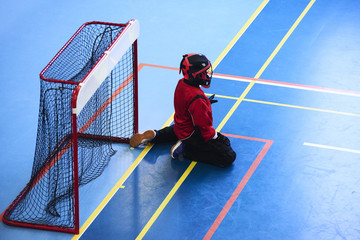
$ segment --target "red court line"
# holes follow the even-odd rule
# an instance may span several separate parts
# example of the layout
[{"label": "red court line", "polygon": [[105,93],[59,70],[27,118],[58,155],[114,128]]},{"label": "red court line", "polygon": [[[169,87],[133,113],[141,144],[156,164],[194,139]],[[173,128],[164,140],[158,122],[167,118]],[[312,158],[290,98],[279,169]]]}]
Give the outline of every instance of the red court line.
[{"label": "red court line", "polygon": [[[360,97],[360,91],[354,91],[338,89],[329,88],[316,86],[306,85],[301,84],[284,82],[271,80],[262,79],[258,79],[247,77],[231,75],[218,73],[214,73],[213,76],[214,77],[234,78],[240,80],[255,81],[261,83],[275,84],[278,85],[289,86],[315,90],[332,92],[339,93],[355,95],[359,95]],[[170,67],[158,65],[148,64],[143,63],[142,62],[141,67],[145,66],[150,67],[166,69],[171,70],[179,70],[179,68]]]},{"label": "red court line", "polygon": [[256,169],[259,165],[262,160],[269,149],[273,142],[274,141],[270,140],[255,138],[223,133],[225,135],[229,137],[231,137],[249,140],[265,142],[264,146],[252,164],[231,196],[219,214],[203,239],[206,240],[210,240],[213,235],[219,226],[238,197]]},{"label": "red court line", "polygon": [[150,67],[159,68],[173,70],[177,70],[178,72],[179,68],[170,67],[158,65],[151,64],[141,63],[139,66],[139,70],[143,67],[145,66]]},{"label": "red court line", "polygon": [[247,77],[238,76],[223,74],[218,73],[214,73],[213,76],[216,77],[233,78],[237,79],[242,80],[254,81],[264,83],[279,85],[296,87],[315,90],[333,92],[347,94],[356,95],[360,95],[360,91],[356,91],[337,89],[329,88],[316,86],[299,84],[295,83],[282,82],[278,81],[262,79],[258,79]]}]

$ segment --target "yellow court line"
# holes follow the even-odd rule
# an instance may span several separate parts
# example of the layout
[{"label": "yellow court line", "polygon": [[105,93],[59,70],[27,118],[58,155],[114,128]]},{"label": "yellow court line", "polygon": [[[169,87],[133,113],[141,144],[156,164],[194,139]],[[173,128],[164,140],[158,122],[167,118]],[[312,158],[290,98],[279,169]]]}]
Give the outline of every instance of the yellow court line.
[{"label": "yellow court line", "polygon": [[[229,96],[221,95],[216,94],[215,97],[225,98],[228,99],[236,100],[239,98],[237,97],[233,97]],[[204,94],[208,96],[210,96],[214,94],[206,93]]]},{"label": "yellow court line", "polygon": [[[282,106],[285,107],[301,109],[315,111],[331,113],[335,114],[351,116],[360,117],[360,114],[344,112],[317,108],[307,107],[295,105],[278,103],[273,102],[265,101],[250,99],[245,99],[245,97],[242,101],[258,103],[270,105]],[[228,99],[237,100],[240,98],[222,95],[214,95],[218,98],[223,98]],[[213,95],[208,93],[205,95],[209,96]]]},{"label": "yellow court line", "polygon": [[254,20],[267,4],[270,1],[268,0],[264,0],[245,24],[231,41],[223,51],[220,55],[214,62],[213,65],[212,63],[214,70],[217,66],[226,55],[228,53],[238,40],[243,34]]},{"label": "yellow court line", "polygon": [[316,111],[330,113],[344,115],[359,117],[360,117],[360,114],[350,113],[338,111],[322,109],[318,108],[306,107],[294,105],[277,103],[272,102],[264,101],[249,99],[243,99],[244,101],[258,103],[272,105],[287,107],[300,109]]},{"label": "yellow court line", "polygon": [[272,53],[265,63],[261,68],[254,78],[259,79],[262,74],[269,64],[273,59],[283,45],[287,40],[292,33],[298,25],[309,10],[312,6],[316,0],[311,0],[292,26],[278,45]]},{"label": "yellow court line", "polygon": [[254,86],[255,82],[256,81],[251,81],[250,83],[239,98],[238,98],[236,102],[232,107],[224,118],[219,125],[216,130],[219,132],[223,127],[228,120],[232,115],[243,100],[253,86]]},{"label": "yellow court line", "polygon": [[171,199],[178,189],[196,165],[196,162],[192,161],[189,166],[185,171],[183,174],[172,189],[164,200],[154,214],[147,224],[137,237],[136,240],[142,239],[145,235],[153,223],[157,218],[160,214],[167,204]]},{"label": "yellow court line", "polygon": [[73,240],[79,239],[81,236],[86,230],[90,225],[103,209],[115,194],[122,185],[124,182],[137,166],[145,156],[148,153],[152,147],[152,145],[147,145],[145,148],[127,170],[125,173],[110,191],[94,211],[81,227],[78,235],[74,235],[72,239]]},{"label": "yellow court line", "polygon": [[[73,236],[72,240],[76,240],[79,239],[86,230],[107,204],[115,194],[118,190],[120,188],[124,188],[123,184],[130,175],[143,159],[148,152],[149,152],[153,145],[154,144],[148,144],[139,155],[136,159],[130,166],[127,170],[115,185],[90,216],[81,227],[79,231],[79,234]],[[168,120],[167,120],[163,126],[164,127],[170,125],[173,120],[173,118],[174,114],[172,114]]]}]

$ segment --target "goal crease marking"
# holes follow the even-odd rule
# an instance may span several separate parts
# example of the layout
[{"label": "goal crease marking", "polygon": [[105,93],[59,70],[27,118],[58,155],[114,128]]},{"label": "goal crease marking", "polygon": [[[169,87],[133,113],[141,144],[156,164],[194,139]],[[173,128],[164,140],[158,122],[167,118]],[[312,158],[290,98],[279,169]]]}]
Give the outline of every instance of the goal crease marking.
[{"label": "goal crease marking", "polygon": [[[159,207],[151,218],[145,226],[135,240],[139,240],[143,238],[150,228],[172,197],[180,187],[181,185],[187,177],[191,172],[197,163],[197,162],[193,161],[185,171],[180,179],[175,185]],[[240,103],[243,98],[245,98],[245,97],[247,93],[251,88],[254,85],[255,81],[252,81],[244,92],[239,98],[236,103],[220,124],[216,130],[219,131],[221,130],[225,123],[230,117],[233,112]],[[250,24],[264,7],[267,4],[268,0],[264,0],[260,6],[258,8],[253,15],[254,16],[255,14],[255,17],[251,17],[245,25]],[[223,58],[226,53],[222,52],[225,54],[220,56],[219,55],[218,59],[214,62],[214,70],[218,64]],[[233,41],[226,47],[225,52],[227,48],[229,51],[230,49],[229,45],[234,45],[241,35],[239,36],[235,36],[234,44]]]}]

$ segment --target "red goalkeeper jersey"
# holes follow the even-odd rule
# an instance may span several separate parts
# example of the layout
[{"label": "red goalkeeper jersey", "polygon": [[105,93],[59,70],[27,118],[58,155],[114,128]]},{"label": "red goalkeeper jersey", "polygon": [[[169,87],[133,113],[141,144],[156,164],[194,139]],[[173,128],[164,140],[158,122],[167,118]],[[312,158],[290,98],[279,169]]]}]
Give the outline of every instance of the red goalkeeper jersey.
[{"label": "red goalkeeper jersey", "polygon": [[212,139],[215,135],[216,131],[213,126],[213,122],[211,104],[209,100],[206,96],[201,88],[192,86],[183,81],[185,80],[181,78],[178,83],[175,91],[174,98],[174,102],[175,114],[174,118],[175,124],[174,129],[175,133],[180,140],[184,140],[191,136],[194,133],[196,125],[199,129],[205,141]]}]

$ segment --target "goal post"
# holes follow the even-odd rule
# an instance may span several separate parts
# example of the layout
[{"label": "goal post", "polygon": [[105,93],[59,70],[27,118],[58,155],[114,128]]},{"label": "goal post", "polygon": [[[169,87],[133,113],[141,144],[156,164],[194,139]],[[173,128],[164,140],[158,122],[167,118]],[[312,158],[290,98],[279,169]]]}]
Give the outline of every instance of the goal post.
[{"label": "goal post", "polygon": [[41,83],[37,138],[32,171],[30,181],[6,210],[3,216],[4,223],[10,225],[73,233],[79,233],[79,186],[83,185],[100,176],[102,172],[116,151],[112,148],[112,143],[127,143],[132,135],[138,131],[138,114],[137,91],[138,66],[137,59],[137,41],[139,34],[139,22],[135,19],[123,24],[99,22],[90,22],[83,24],[48,64],[40,74]]}]

